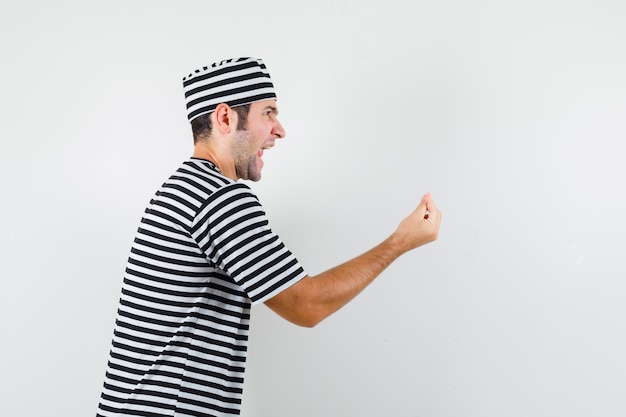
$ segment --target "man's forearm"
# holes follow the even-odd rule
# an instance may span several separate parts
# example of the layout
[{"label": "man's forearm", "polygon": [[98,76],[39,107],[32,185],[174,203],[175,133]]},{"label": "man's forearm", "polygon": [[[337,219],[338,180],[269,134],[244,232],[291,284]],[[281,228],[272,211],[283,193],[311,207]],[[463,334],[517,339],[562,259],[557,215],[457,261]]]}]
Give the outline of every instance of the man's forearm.
[{"label": "man's forearm", "polygon": [[314,276],[308,276],[290,288],[268,301],[266,305],[288,320],[296,324],[307,327],[312,327],[345,305],[363,290],[395,260],[403,253],[392,236],[368,251],[346,262]]},{"label": "man's forearm", "polygon": [[266,305],[284,318],[296,324],[307,327],[312,327],[345,305],[363,290],[395,260],[406,252],[437,239],[441,218],[441,214],[436,207],[430,194],[426,194],[416,209],[402,221],[394,233],[378,245],[366,252],[340,265],[313,277],[308,276],[267,301]]},{"label": "man's forearm", "polygon": [[391,237],[366,252],[350,260],[331,269],[312,277],[310,285],[315,286],[312,290],[313,304],[318,311],[315,315],[321,320],[335,312],[349,302],[373,281],[394,261],[403,253],[393,242],[393,238]]}]

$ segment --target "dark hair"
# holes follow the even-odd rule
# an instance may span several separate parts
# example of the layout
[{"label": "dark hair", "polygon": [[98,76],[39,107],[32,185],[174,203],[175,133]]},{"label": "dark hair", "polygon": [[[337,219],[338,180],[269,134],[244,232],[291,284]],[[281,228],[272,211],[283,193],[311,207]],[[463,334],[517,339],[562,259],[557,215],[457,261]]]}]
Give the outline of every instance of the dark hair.
[{"label": "dark hair", "polygon": [[[199,141],[209,139],[212,131],[211,114],[213,113],[209,113],[204,115],[199,116],[192,121],[191,124],[194,140],[194,144]],[[234,107],[231,108],[238,114],[237,130],[245,130],[247,127],[247,119],[249,112],[250,104]]]}]

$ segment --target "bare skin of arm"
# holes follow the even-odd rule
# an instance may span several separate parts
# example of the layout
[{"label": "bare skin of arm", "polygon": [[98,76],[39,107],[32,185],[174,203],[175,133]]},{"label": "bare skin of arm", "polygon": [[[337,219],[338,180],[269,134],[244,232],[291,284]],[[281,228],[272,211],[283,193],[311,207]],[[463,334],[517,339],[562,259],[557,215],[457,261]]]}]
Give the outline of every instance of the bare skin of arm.
[{"label": "bare skin of arm", "polygon": [[430,194],[426,194],[416,209],[400,223],[398,227],[387,239],[368,251],[340,265],[314,276],[308,276],[264,303],[272,310],[290,322],[305,327],[312,327],[348,303],[375,279],[383,270],[404,253],[437,239],[441,220],[441,215]]}]

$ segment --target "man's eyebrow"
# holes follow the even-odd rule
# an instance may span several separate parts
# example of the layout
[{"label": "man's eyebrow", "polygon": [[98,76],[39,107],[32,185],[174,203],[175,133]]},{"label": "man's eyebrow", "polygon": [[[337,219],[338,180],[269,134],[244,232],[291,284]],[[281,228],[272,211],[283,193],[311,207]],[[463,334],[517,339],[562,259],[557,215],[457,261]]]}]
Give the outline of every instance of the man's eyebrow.
[{"label": "man's eyebrow", "polygon": [[269,110],[277,114],[278,114],[278,110],[277,107],[271,105],[267,105],[264,109],[265,110]]}]

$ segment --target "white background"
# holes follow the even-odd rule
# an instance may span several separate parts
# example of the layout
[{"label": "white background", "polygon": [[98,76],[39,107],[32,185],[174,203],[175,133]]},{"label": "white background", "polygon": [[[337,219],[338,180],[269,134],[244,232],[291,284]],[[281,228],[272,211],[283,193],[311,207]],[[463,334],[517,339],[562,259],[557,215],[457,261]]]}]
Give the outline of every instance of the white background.
[{"label": "white background", "polygon": [[312,330],[294,327],[262,306],[254,309],[243,416],[402,416],[419,417],[626,416],[626,246],[624,141],[626,137],[626,4],[622,0],[438,1],[211,1],[5,2],[0,5],[0,244],[2,291],[0,307],[0,416],[94,416],[107,359],[125,260],[145,205],[160,183],[193,151],[181,85],[185,72],[233,55],[263,57],[273,77],[287,138],[267,154],[263,181],[254,185],[275,229],[312,275],[362,252],[385,238],[429,190],[444,213],[439,241],[403,256],[353,302]]}]

